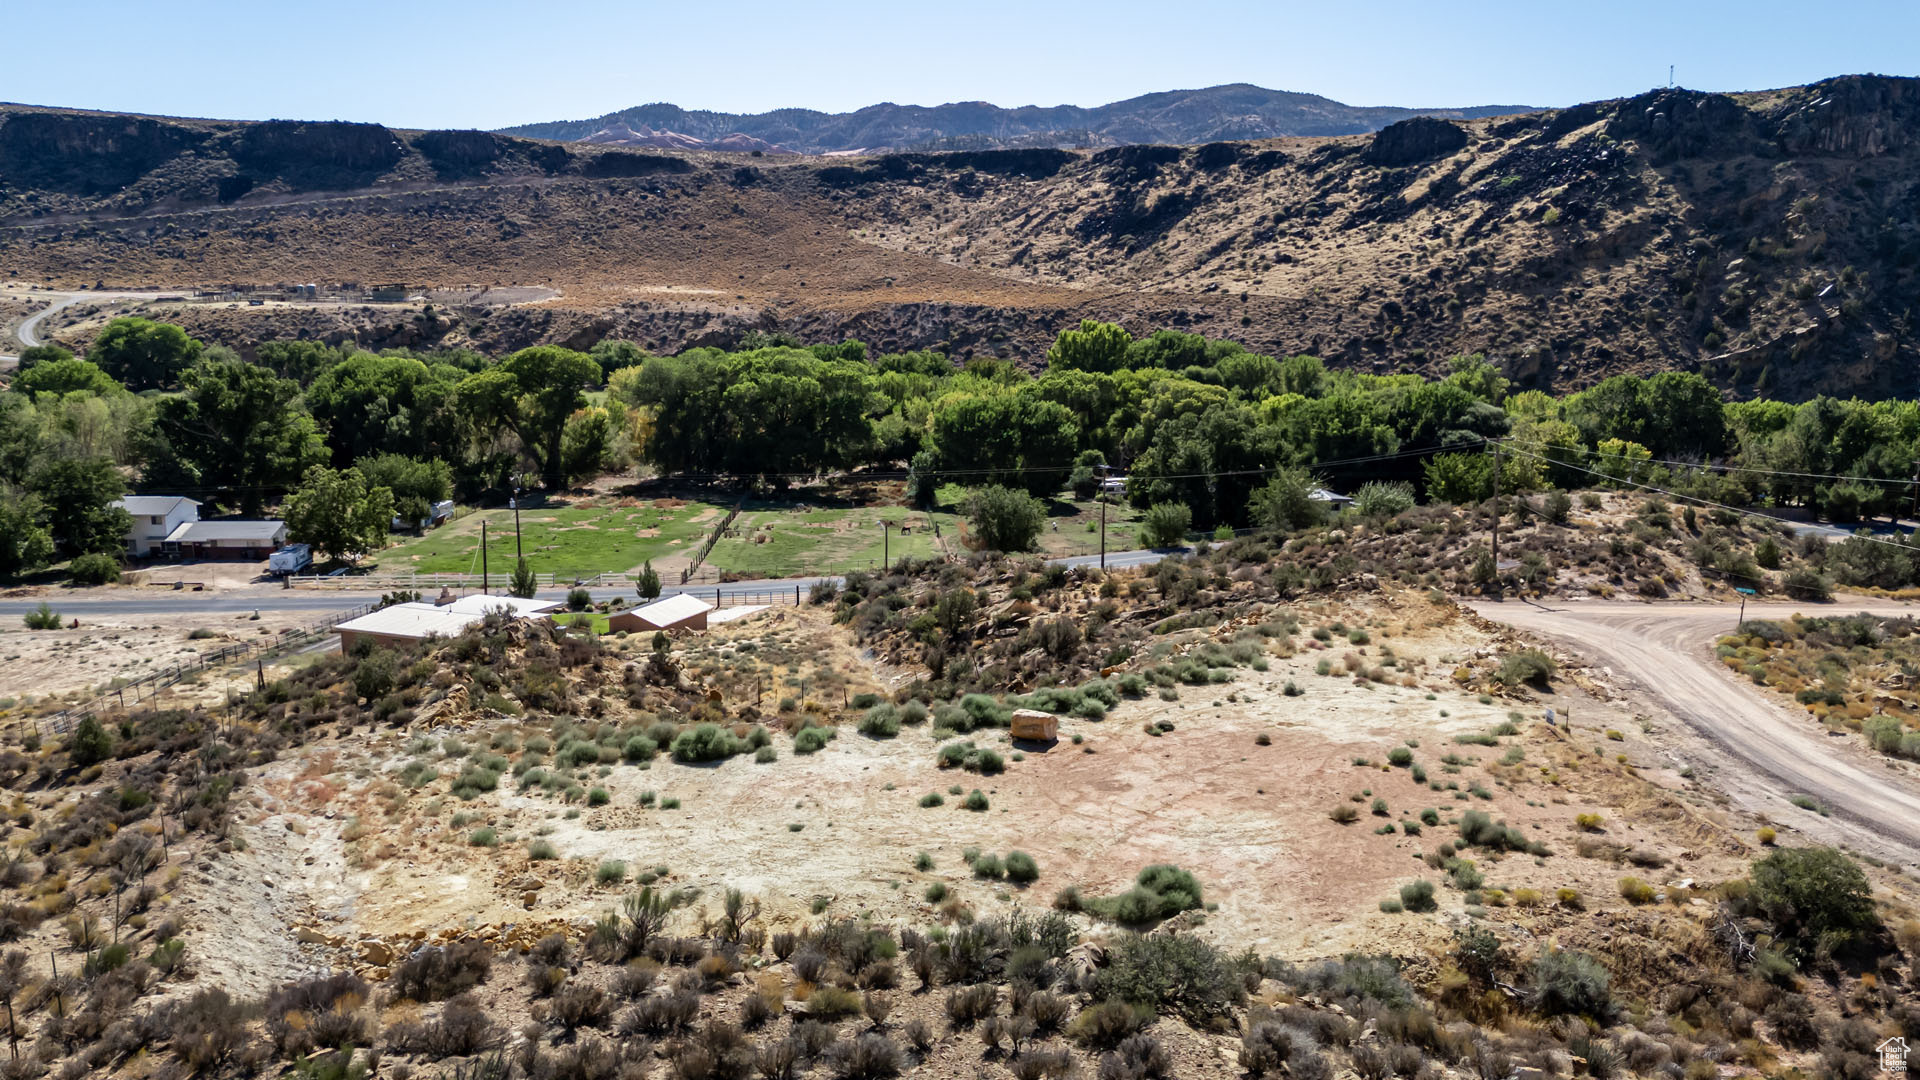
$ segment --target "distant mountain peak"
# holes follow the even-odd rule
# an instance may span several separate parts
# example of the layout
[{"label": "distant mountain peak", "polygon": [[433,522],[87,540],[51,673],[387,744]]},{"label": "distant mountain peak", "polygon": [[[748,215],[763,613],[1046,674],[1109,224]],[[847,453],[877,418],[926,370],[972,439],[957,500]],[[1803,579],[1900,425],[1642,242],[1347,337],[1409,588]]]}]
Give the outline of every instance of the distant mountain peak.
[{"label": "distant mountain peak", "polygon": [[1091,108],[1069,105],[1004,107],[980,100],[925,106],[880,102],[851,112],[827,113],[805,109],[781,109],[754,115],[688,110],[666,102],[642,105],[586,120],[539,123],[503,129],[501,133],[533,138],[691,149],[757,149],[770,153],[842,154],[857,151],[1055,146],[1111,146],[1143,143],[1196,144],[1222,140],[1365,134],[1417,115],[1462,119],[1534,111],[1534,107],[1497,105],[1458,108],[1354,107],[1311,93],[1273,90],[1242,82],[1203,88],[1159,91]]}]

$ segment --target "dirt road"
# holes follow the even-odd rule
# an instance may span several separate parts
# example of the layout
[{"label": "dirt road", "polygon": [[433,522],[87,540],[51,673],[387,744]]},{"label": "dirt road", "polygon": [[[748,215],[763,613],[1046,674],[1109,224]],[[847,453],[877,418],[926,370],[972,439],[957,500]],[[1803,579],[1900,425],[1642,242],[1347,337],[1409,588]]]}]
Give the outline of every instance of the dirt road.
[{"label": "dirt road", "polygon": [[[1802,830],[1817,835],[1832,823],[1855,848],[1920,863],[1920,785],[1910,773],[1866,749],[1857,738],[1830,737],[1813,719],[1780,704],[1726,670],[1712,655],[1714,640],[1734,627],[1739,613],[1732,605],[1659,605],[1635,603],[1557,603],[1544,607],[1513,601],[1472,605],[1483,616],[1559,642],[1643,689],[1650,698],[1690,726],[1722,758],[1719,783],[1737,803],[1809,827]],[[1827,609],[1833,613],[1912,614],[1915,606],[1885,602],[1841,603]],[[1780,619],[1812,610],[1808,604],[1747,604],[1746,617]],[[1794,794],[1812,796],[1831,811],[1829,822],[1812,822],[1813,815],[1784,802]]]}]

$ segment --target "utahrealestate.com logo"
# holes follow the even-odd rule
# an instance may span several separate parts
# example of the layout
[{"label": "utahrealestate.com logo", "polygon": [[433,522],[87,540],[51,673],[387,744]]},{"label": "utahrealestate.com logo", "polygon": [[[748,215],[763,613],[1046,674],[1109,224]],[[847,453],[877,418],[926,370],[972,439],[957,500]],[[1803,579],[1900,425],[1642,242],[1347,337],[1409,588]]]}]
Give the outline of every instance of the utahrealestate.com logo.
[{"label": "utahrealestate.com logo", "polygon": [[1886,1040],[1877,1047],[1882,1072],[1890,1077],[1904,1078],[1907,1074],[1908,1043],[1904,1037],[1896,1036]]}]

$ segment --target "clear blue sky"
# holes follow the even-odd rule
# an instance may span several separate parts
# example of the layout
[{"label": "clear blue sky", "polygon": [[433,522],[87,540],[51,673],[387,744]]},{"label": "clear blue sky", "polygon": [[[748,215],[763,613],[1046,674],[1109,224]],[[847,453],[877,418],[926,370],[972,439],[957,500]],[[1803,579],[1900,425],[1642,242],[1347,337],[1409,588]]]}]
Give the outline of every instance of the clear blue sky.
[{"label": "clear blue sky", "polygon": [[1347,103],[1421,106],[1570,103],[1631,94],[1665,82],[1670,62],[1681,85],[1718,91],[1778,87],[1843,73],[1920,74],[1920,3],[1678,0],[1597,3],[1533,2],[1104,2],[685,2],[667,4],[553,0],[210,2],[9,0],[0,63],[0,100],[199,117],[372,120],[400,127],[498,127],[535,121],[585,118],[654,100],[733,112],[795,106],[841,111],[881,101],[921,104],[983,99],[1001,105],[1098,104],[1150,91],[1238,82],[1323,94]]}]

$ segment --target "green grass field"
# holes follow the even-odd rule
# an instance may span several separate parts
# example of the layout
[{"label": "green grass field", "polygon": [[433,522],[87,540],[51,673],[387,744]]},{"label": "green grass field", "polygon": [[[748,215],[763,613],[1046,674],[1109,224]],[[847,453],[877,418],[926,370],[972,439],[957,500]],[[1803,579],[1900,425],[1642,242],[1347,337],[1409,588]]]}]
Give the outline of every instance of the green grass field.
[{"label": "green grass field", "polygon": [[[1093,554],[1100,550],[1100,504],[1093,499],[1079,500],[1067,492],[1046,502],[1049,517],[1039,539],[1040,552],[1050,557]],[[1106,508],[1107,551],[1138,549],[1137,530],[1141,512],[1122,502],[1110,502]],[[936,500],[943,511],[957,518],[963,515],[964,507],[972,488],[949,484],[936,489]]]},{"label": "green grass field", "polygon": [[[735,522],[731,534],[718,541],[706,562],[716,568],[749,577],[779,578],[877,568],[884,558],[894,561],[906,556],[927,557],[940,551],[929,524],[937,521],[951,550],[959,550],[955,516],[947,509],[930,514],[897,506],[821,509],[802,503],[748,503]],[[883,545],[882,521],[891,524]],[[904,534],[901,525],[911,526]]]},{"label": "green grass field", "polygon": [[[552,573],[564,578],[634,570],[647,560],[662,560],[673,554],[692,551],[728,508],[695,501],[668,508],[631,500],[601,500],[521,510],[521,545],[532,569],[543,576]],[[427,534],[383,551],[377,559],[380,570],[392,572],[478,573],[481,522],[487,522],[489,570],[504,577],[512,572],[515,554],[514,515],[510,509],[477,511]]]},{"label": "green grass field", "polygon": [[595,634],[604,635],[609,632],[609,615],[592,612],[554,612],[550,618],[558,625],[584,625],[590,628]]},{"label": "green grass field", "polygon": [[[949,552],[964,553],[962,519],[969,488],[948,484],[937,491],[938,508],[931,512],[896,506],[825,508],[802,501],[750,501],[705,561],[708,567],[746,578],[778,578],[836,574],[881,566],[883,558],[928,557],[941,551],[930,526],[938,524]],[[584,500],[573,505],[521,510],[522,545],[534,572],[566,579],[635,571],[648,559],[660,566],[675,555],[692,553],[729,507],[700,501],[665,507],[632,500]],[[383,572],[478,573],[480,522],[488,522],[489,571],[503,579],[514,569],[513,511],[496,509],[476,512],[421,537],[406,540],[380,554],[376,564]],[[1047,556],[1091,554],[1099,551],[1099,504],[1062,497],[1048,502],[1049,518],[1038,542]],[[1107,547],[1111,552],[1136,548],[1138,512],[1124,504],[1107,505]],[[883,548],[882,521],[890,525]]]}]

